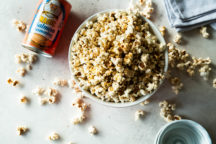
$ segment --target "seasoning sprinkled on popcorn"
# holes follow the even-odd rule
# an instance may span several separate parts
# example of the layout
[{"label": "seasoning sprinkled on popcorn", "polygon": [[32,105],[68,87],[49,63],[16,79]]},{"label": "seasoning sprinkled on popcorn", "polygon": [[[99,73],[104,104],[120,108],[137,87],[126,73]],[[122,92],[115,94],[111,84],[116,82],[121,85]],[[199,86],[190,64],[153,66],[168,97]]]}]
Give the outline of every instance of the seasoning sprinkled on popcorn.
[{"label": "seasoning sprinkled on popcorn", "polygon": [[122,11],[116,11],[99,15],[97,20],[89,22],[86,26],[80,30],[73,42],[73,46],[71,50],[71,63],[72,73],[79,81],[79,86],[101,100],[109,102],[121,103],[134,101],[140,97],[151,93],[156,90],[161,81],[164,77],[164,72],[165,58],[164,53],[165,47],[151,31],[151,29],[148,23],[144,21],[141,15],[137,13]]}]

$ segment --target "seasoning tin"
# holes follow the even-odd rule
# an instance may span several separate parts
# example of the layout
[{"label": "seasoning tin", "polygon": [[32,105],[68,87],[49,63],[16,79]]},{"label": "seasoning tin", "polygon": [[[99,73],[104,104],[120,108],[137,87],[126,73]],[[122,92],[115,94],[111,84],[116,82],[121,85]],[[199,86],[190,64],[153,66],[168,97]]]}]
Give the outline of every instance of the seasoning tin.
[{"label": "seasoning tin", "polygon": [[206,130],[199,124],[193,121],[189,120],[176,120],[178,121],[171,122],[164,126],[158,133],[154,144],[212,144],[210,137]]},{"label": "seasoning tin", "polygon": [[24,39],[22,43],[22,46],[28,49],[48,57],[52,57],[53,56],[63,30],[63,28],[66,22],[71,9],[71,6],[67,1],[63,0],[40,0],[37,6],[37,7],[36,11],[30,26],[27,31]]}]

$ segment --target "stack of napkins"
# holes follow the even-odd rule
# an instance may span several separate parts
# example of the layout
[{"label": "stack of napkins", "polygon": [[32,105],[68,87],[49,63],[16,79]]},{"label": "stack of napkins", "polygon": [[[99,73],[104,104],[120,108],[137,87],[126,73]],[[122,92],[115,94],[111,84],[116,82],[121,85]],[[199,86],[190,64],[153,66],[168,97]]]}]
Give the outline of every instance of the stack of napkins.
[{"label": "stack of napkins", "polygon": [[187,31],[195,28],[200,27],[204,25],[210,24],[212,28],[216,30],[216,0],[164,0],[165,5],[170,24],[171,24],[172,27],[176,28],[177,31]]}]

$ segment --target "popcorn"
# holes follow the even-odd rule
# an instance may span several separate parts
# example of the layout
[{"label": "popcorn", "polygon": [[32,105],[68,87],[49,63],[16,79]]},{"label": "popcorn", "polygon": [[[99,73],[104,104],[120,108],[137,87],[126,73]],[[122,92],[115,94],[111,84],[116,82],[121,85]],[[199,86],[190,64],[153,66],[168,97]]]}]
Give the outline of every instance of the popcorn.
[{"label": "popcorn", "polygon": [[202,76],[204,80],[208,80],[209,74],[211,70],[212,69],[208,66],[210,65],[206,65],[202,66],[199,70],[200,74],[201,78]]},{"label": "popcorn", "polygon": [[161,32],[162,36],[165,36],[166,28],[165,26],[161,26],[160,28],[159,26],[159,31]]},{"label": "popcorn", "polygon": [[25,32],[27,28],[27,24],[20,20],[15,20],[17,19],[13,20],[13,23],[16,28],[19,32]]},{"label": "popcorn", "polygon": [[97,133],[98,131],[97,130],[94,126],[90,126],[88,129],[89,133],[92,135],[98,134]]},{"label": "popcorn", "polygon": [[25,103],[25,104],[29,102],[29,99],[25,96],[21,96],[20,101],[20,103]]},{"label": "popcorn", "polygon": [[205,27],[201,27],[200,32],[204,38],[209,38],[209,33],[207,31],[207,27],[203,26]]},{"label": "popcorn", "polygon": [[146,105],[150,103],[150,99],[149,101],[148,99],[140,103],[141,107],[142,106]]},{"label": "popcorn", "polygon": [[55,141],[60,139],[60,135],[58,133],[54,132],[48,137],[49,139],[50,140]]},{"label": "popcorn", "polygon": [[159,107],[161,107],[160,112],[160,116],[164,118],[165,121],[170,122],[176,120],[181,120],[181,116],[177,115],[175,115],[173,114],[176,108],[176,105],[175,104],[171,104],[169,103],[165,100],[160,102],[159,103]]},{"label": "popcorn", "polygon": [[7,81],[8,84],[12,84],[13,87],[14,85],[14,87],[20,84],[21,83],[17,80],[12,80],[12,78],[9,78]]},{"label": "popcorn", "polygon": [[146,112],[142,110],[139,110],[135,112],[135,120],[136,122],[139,118],[140,120],[140,117],[144,117]]},{"label": "popcorn", "polygon": [[45,90],[44,88],[38,86],[37,88],[33,89],[32,93],[36,95],[40,96],[44,94]]},{"label": "popcorn", "polygon": [[139,2],[134,4],[134,0],[131,0],[131,3],[129,4],[129,8],[131,11],[138,12],[142,15],[149,19],[150,18],[152,13],[153,13],[154,9],[152,4],[152,0],[139,0]]},{"label": "popcorn", "polygon": [[25,77],[25,75],[27,72],[28,71],[24,68],[22,67],[20,68],[16,71],[19,75],[23,77],[24,75]]},{"label": "popcorn", "polygon": [[[126,11],[116,11],[107,13],[107,14],[98,16],[97,21],[92,21],[91,27],[88,25],[82,29],[73,43],[74,43],[71,53],[71,61],[72,74],[78,79],[80,87],[88,91],[93,95],[102,100],[117,103],[122,102],[130,102],[134,101],[140,97],[155,91],[163,78],[165,59],[164,55],[165,45],[160,43],[155,35],[151,32],[150,27],[140,16],[140,14]],[[75,86],[75,82],[72,82],[72,86],[77,92],[81,92],[78,86]],[[128,87],[132,87],[130,93],[124,93]],[[136,92],[142,90],[142,94]],[[154,76],[154,80],[150,78]],[[92,33],[97,33],[93,35]]]},{"label": "popcorn", "polygon": [[23,135],[29,130],[26,126],[25,126],[18,126],[17,129],[17,135],[20,135],[18,136]]},{"label": "popcorn", "polygon": [[72,104],[72,106],[77,107],[79,111],[79,115],[72,120],[72,123],[76,125],[77,124],[82,123],[86,118],[85,113],[87,109],[88,107],[89,109],[89,105],[84,102],[82,98],[78,97],[80,98],[76,98]]},{"label": "popcorn", "polygon": [[68,85],[68,81],[63,79],[55,78],[53,82],[53,84],[59,86],[63,87]]},{"label": "popcorn", "polygon": [[182,40],[182,35],[178,33],[175,37],[173,41],[177,44],[180,44]]},{"label": "popcorn", "polygon": [[18,64],[23,63],[32,64],[37,61],[37,55],[33,54],[24,53],[20,54],[16,54],[15,57],[15,62]]},{"label": "popcorn", "polygon": [[170,83],[172,84],[172,88],[173,92],[177,95],[179,92],[179,90],[181,90],[183,86],[183,84],[178,77],[174,77],[170,79]]},{"label": "popcorn", "polygon": [[213,81],[213,88],[216,88],[216,77]]}]

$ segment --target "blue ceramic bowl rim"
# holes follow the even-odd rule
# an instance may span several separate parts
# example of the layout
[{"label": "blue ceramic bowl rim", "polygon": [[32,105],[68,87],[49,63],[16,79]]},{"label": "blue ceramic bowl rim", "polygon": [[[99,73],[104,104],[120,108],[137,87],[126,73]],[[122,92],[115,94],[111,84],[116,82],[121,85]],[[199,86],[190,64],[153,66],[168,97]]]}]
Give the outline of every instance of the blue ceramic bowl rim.
[{"label": "blue ceramic bowl rim", "polygon": [[183,120],[178,120],[171,122],[170,122],[162,127],[157,134],[156,137],[154,144],[159,144],[160,139],[163,133],[164,131],[165,133],[165,130],[177,124],[182,123],[184,125],[189,125],[196,128],[200,133],[204,136],[208,143],[205,144],[212,144],[211,138],[210,137],[208,133],[204,127],[198,123],[194,121],[185,119],[181,119]]}]

